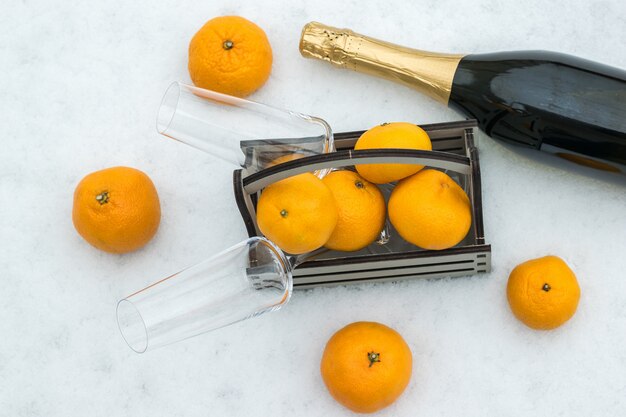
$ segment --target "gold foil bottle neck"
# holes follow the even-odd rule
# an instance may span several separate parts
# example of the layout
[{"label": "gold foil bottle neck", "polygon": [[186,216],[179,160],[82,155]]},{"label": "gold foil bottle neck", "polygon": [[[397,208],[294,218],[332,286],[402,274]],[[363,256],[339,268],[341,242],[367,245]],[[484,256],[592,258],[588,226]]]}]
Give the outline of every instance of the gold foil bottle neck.
[{"label": "gold foil bottle neck", "polygon": [[303,56],[307,58],[315,58],[323,60],[340,67],[346,67],[349,61],[349,51],[353,49],[351,44],[357,39],[353,37],[354,32],[347,29],[338,29],[315,22],[310,22],[303,27],[300,43],[300,51]]},{"label": "gold foil bottle neck", "polygon": [[358,34],[348,29],[340,29],[328,26],[315,22],[311,22],[303,27],[300,43],[300,52],[305,57],[327,61],[336,66],[384,78],[404,84],[447,104],[450,96],[454,75],[460,61],[464,55],[435,53],[403,47]]}]

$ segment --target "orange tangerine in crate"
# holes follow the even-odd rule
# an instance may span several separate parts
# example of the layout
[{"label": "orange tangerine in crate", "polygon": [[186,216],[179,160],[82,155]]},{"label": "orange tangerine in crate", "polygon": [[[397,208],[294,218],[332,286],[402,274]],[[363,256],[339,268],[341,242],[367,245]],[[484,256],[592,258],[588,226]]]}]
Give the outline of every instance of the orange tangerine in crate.
[{"label": "orange tangerine in crate", "polygon": [[[278,153],[274,144],[262,140],[242,141],[241,148],[249,161],[271,158],[274,153],[277,163],[252,174],[240,169],[234,171],[234,188],[236,200],[249,235],[272,238],[276,224],[290,224],[287,243],[274,242],[293,255],[304,254],[293,270],[293,286],[297,288],[377,281],[395,281],[399,279],[465,276],[490,270],[491,246],[485,243],[481,197],[480,169],[473,134],[477,122],[469,120],[420,126],[431,140],[432,148],[412,149],[387,148],[361,149],[354,146],[365,131],[335,133],[334,138],[336,152],[310,156],[285,156]],[[376,185],[360,177],[358,165],[403,164],[419,166],[418,172],[396,182]],[[343,217],[356,229],[352,240],[348,230],[333,234],[343,236],[340,245],[324,243],[342,223]],[[369,205],[368,216],[358,216],[356,212],[342,211],[342,202],[347,199]],[[317,179],[309,173],[327,173],[330,169],[339,170],[326,174],[341,178]],[[339,187],[340,191],[332,190],[336,200],[335,204],[324,189],[325,182],[332,187]],[[277,203],[281,195],[279,188],[292,209],[283,209]],[[383,229],[373,234],[368,228],[378,229]],[[355,183],[355,190],[344,184]]]}]

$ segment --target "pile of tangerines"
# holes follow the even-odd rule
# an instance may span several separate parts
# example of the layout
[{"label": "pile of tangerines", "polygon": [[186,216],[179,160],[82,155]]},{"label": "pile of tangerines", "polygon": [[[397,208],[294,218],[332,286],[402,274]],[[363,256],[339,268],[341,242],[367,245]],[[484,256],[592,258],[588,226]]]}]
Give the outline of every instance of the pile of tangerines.
[{"label": "pile of tangerines", "polygon": [[[257,210],[257,222],[262,233],[288,253],[299,254],[310,252],[323,246],[329,249],[341,251],[357,251],[371,244],[379,235],[384,226],[388,211],[389,218],[398,233],[407,241],[425,249],[446,249],[461,242],[471,227],[471,208],[469,198],[460,186],[444,172],[428,169],[421,165],[393,164],[364,164],[355,166],[355,171],[348,169],[334,171],[328,174],[321,180],[311,173],[300,174],[267,186],[259,198]],[[356,141],[355,150],[390,148],[432,150],[431,142],[426,132],[418,126],[408,123],[386,123],[368,130]],[[387,204],[377,184],[396,183]]]},{"label": "pile of tangerines", "polygon": [[[352,251],[364,248],[376,239],[388,218],[402,238],[421,248],[436,250],[452,247],[463,240],[471,226],[470,201],[463,189],[444,172],[416,165],[374,164],[334,171],[321,179],[310,173],[294,176],[265,187],[258,201],[257,220],[260,230],[286,252],[297,254],[309,252],[323,246],[333,250]],[[396,331],[380,323],[358,322],[344,327],[331,337],[321,357],[321,376],[331,395],[340,403],[356,412],[371,413],[388,406],[400,396],[410,381],[412,369],[412,355],[409,346]],[[73,208],[73,222],[78,233],[93,246],[104,251],[121,254],[136,250],[147,244],[157,232],[161,215],[159,199],[155,186],[147,175],[135,168],[115,167],[91,173],[82,179],[75,190]],[[226,16],[209,20],[197,33],[190,42],[188,68],[192,81],[199,87],[241,97],[249,95],[263,85],[269,76],[272,64],[272,50],[263,29],[242,17]],[[569,320],[577,309],[580,291],[575,275],[563,260],[554,255],[521,263],[510,274],[506,291],[511,310],[518,319],[533,329],[554,329]],[[358,141],[354,149],[398,148],[431,150],[431,142],[425,131],[410,123],[388,123],[369,129]],[[377,184],[396,183],[387,204]]]}]

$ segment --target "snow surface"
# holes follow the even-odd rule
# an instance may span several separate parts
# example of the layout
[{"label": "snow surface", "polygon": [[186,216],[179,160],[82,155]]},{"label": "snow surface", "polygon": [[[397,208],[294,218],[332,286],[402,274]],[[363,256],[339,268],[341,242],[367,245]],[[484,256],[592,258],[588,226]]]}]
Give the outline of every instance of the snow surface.
[{"label": "snow surface", "polygon": [[[380,416],[556,416],[614,416],[626,414],[626,186],[622,183],[584,175],[583,171],[546,165],[479,134],[486,236],[493,247],[493,272],[473,277],[319,289],[296,293],[285,309],[142,355],[131,352],[118,333],[114,307],[120,297],[203,259],[247,236],[231,194],[231,166],[161,136],[155,132],[156,109],[171,80],[189,81],[186,66],[188,40],[205,21],[217,15],[236,14],[250,18],[266,30],[274,51],[274,68],[268,84],[251,98],[324,118],[338,131],[364,129],[385,121],[439,122],[462,119],[460,115],[402,86],[299,57],[298,44],[301,27],[312,19],[418,48],[456,52],[484,52],[521,49],[558,50],[625,68],[626,6],[620,1],[517,2],[482,0],[471,2],[346,1],[318,0],[314,2],[206,1],[3,1],[0,20],[0,416],[258,416],[352,415],[329,397],[318,373],[321,352],[332,333],[354,320],[376,320],[396,328],[406,339],[414,354],[413,378],[404,395]],[[144,250],[118,257],[97,251],[79,238],[71,223],[72,192],[79,179],[93,170],[124,164],[144,170],[156,183],[162,202],[162,225],[155,239]],[[513,319],[504,297],[507,274],[518,262],[551,253],[561,255],[577,273],[583,293],[578,312],[568,324],[552,332],[534,332]]]}]

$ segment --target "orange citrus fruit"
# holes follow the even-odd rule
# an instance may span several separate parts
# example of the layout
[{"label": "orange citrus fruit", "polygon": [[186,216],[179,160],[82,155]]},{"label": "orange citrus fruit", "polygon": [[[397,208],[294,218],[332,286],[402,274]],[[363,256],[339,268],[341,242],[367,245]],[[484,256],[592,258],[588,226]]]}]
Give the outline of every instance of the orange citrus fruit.
[{"label": "orange citrus fruit", "polygon": [[[387,148],[394,148],[424,150],[432,150],[432,145],[428,134],[421,128],[413,124],[402,122],[397,122],[393,123],[386,123],[372,128],[365,132],[357,141],[354,148],[356,150]],[[399,164],[361,164],[355,166],[361,176],[371,182],[378,184],[386,183],[396,181],[414,174],[422,169],[423,165]]]},{"label": "orange citrus fruit", "polygon": [[338,214],[336,204],[331,191],[319,178],[310,173],[303,173],[277,182],[266,187],[262,192],[257,205],[257,223],[262,233],[286,252],[294,254],[302,254],[319,248],[324,245],[332,233],[337,223]]},{"label": "orange citrus fruit", "polygon": [[412,354],[410,348],[400,334],[391,328],[377,322],[357,322],[346,326],[335,333],[327,343],[321,361],[321,373],[324,383],[335,400],[353,411],[363,413],[372,413],[390,405],[402,394],[410,380],[412,372]]},{"label": "orange citrus fruit", "polygon": [[272,63],[272,50],[265,32],[254,23],[242,17],[236,16],[222,16],[209,20],[194,36],[190,42],[188,68],[192,81],[196,86],[235,96],[244,97],[255,91],[265,83],[270,74]]},{"label": "orange citrus fruit", "polygon": [[517,318],[528,326],[534,329],[547,330],[556,328],[568,321],[576,312],[580,297],[580,289],[575,274],[562,259],[556,256],[546,256],[524,262],[514,268],[509,277],[507,288],[507,298],[512,311]]},{"label": "orange citrus fruit", "polygon": [[133,251],[142,247],[150,241],[158,229],[161,213],[159,199],[154,184],[147,175],[137,169],[126,167],[114,167],[91,173],[83,178],[75,189],[72,216],[74,225],[79,234],[89,243],[95,247],[104,251],[114,253],[124,253]]},{"label": "orange citrus fruit", "polygon": [[410,177],[400,181],[394,188],[390,197],[388,205],[389,219],[399,234],[407,241],[422,248],[437,250],[449,248],[461,242],[468,232],[471,225],[471,210],[469,198],[460,186],[445,173],[431,169],[425,169]]},{"label": "orange citrus fruit", "polygon": [[325,176],[322,180],[331,190],[337,204],[338,216],[337,224],[332,234],[324,246],[329,249],[343,251],[354,251],[364,248],[375,240],[384,226],[386,214],[385,200],[381,192],[375,184],[369,182],[354,172],[346,170],[334,171]]}]

